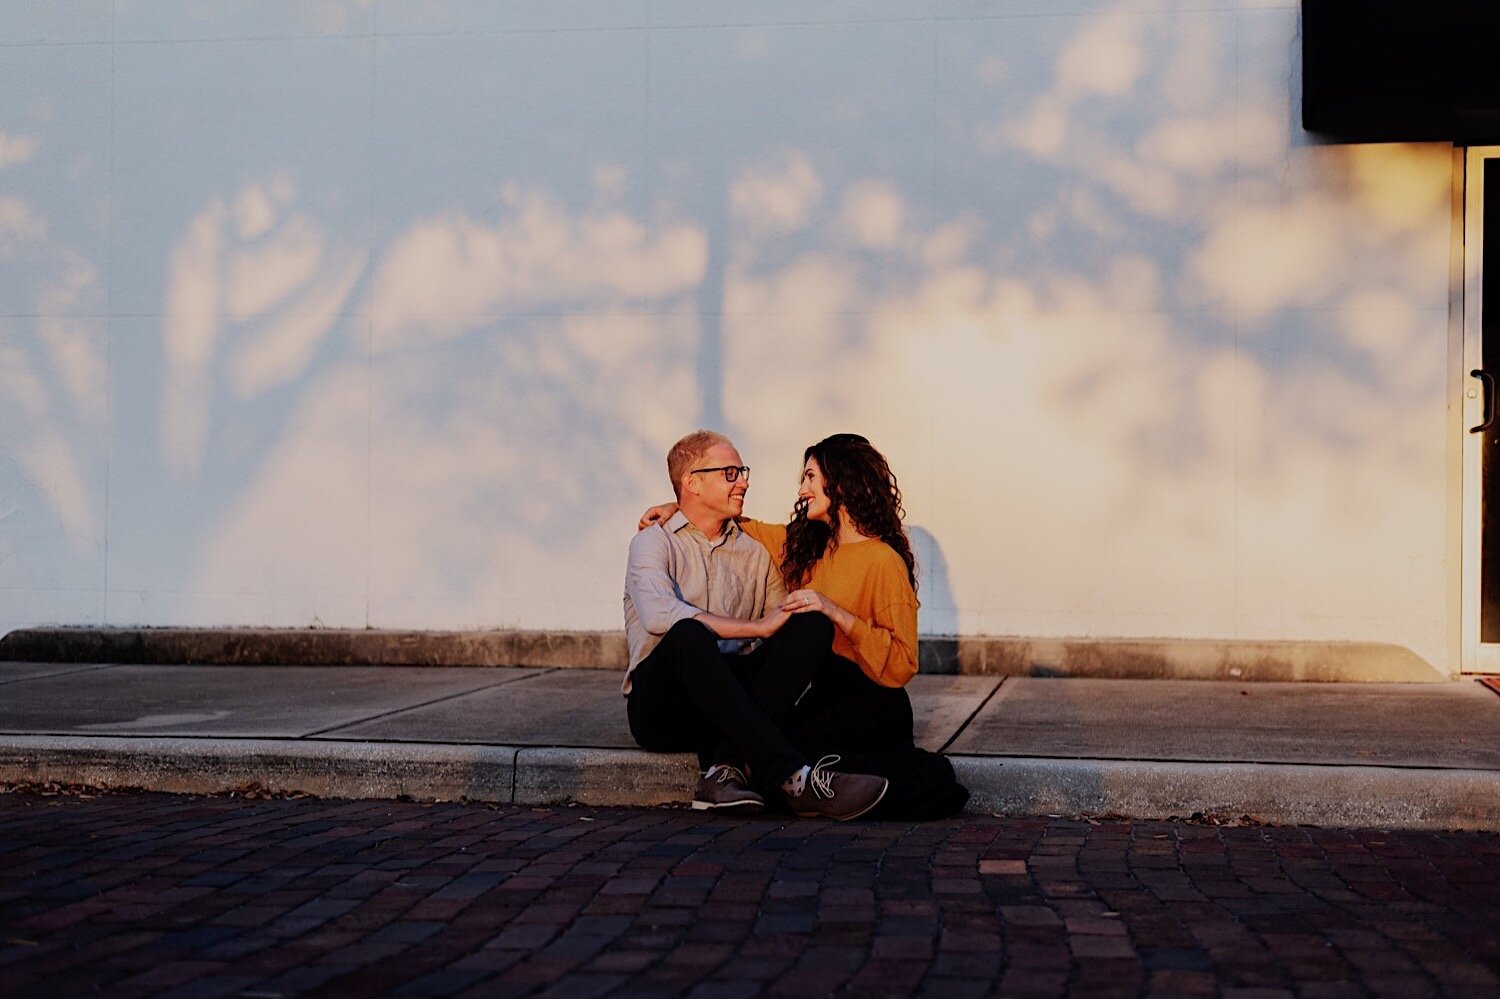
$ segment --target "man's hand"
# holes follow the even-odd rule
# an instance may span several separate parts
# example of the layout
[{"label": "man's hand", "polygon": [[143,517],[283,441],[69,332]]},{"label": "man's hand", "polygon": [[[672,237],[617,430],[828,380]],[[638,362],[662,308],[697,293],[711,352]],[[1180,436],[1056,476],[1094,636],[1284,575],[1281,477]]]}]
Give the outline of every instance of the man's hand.
[{"label": "man's hand", "polygon": [[664,523],[674,515],[679,509],[678,504],[674,502],[650,507],[641,517],[638,523],[638,531],[658,523]]},{"label": "man's hand", "polygon": [[776,633],[790,616],[789,612],[779,608],[774,608],[764,617],[757,619],[747,619],[729,618],[704,612],[694,615],[694,619],[702,623],[720,639],[765,639]]},{"label": "man's hand", "polygon": [[786,622],[791,616],[790,612],[782,608],[776,608],[758,621],[762,631],[759,637],[764,639],[772,637]]}]

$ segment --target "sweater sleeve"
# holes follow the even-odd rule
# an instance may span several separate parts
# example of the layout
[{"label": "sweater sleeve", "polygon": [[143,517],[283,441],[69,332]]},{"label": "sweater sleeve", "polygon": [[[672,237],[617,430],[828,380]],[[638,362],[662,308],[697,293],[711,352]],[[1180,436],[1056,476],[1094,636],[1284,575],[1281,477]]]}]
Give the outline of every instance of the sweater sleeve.
[{"label": "sweater sleeve", "polygon": [[785,525],[774,524],[747,518],[740,518],[738,522],[740,527],[746,535],[759,543],[769,551],[774,566],[779,570],[782,559],[782,551],[786,541],[787,531]]},{"label": "sweater sleeve", "polygon": [[902,687],[918,672],[917,655],[917,601],[902,564],[898,574],[888,561],[870,572],[867,582],[873,610],[868,618],[857,617],[847,636],[853,649],[855,662],[871,680],[885,687]]}]

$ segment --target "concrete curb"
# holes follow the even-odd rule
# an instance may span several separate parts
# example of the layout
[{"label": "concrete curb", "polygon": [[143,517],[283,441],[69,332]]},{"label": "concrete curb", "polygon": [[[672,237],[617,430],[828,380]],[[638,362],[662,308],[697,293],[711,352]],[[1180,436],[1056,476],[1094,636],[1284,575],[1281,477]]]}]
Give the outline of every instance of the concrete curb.
[{"label": "concrete curb", "polygon": [[650,806],[687,803],[698,774],[696,757],[690,754],[661,754],[635,750],[583,748],[533,747],[523,749],[517,754],[514,804],[546,804],[571,801],[594,805],[623,806]]},{"label": "concrete curb", "polygon": [[273,792],[302,792],[329,798],[413,798],[435,800],[469,799],[500,802],[513,800],[516,747],[263,739],[200,739],[165,737],[68,736],[0,736],[0,781],[49,781],[183,793],[210,793],[235,789],[253,783]]},{"label": "concrete curb", "polygon": [[[15,630],[0,638],[0,660],[137,664],[412,665],[568,667],[624,669],[628,656],[624,632],[521,631],[495,630],[445,631],[243,628],[125,628],[53,627]],[[926,674],[953,675],[1336,682],[1444,682],[1454,679],[1404,647],[1385,643],[1192,639],[1064,639],[1003,636],[923,637],[919,644],[920,669]]]},{"label": "concrete curb", "polygon": [[[653,806],[685,803],[696,770],[692,756],[611,749],[346,742],[321,740],[140,738],[0,735],[0,782],[52,781],[186,793],[226,792],[253,783],[272,791],[299,791],[330,798],[468,799],[501,803]],[[1008,815],[1093,814],[1149,819],[1201,814],[1223,818],[1247,816],[1274,823],[1403,828],[1500,830],[1500,772],[1411,768],[952,756],[959,779],[973,792],[968,811]]]},{"label": "concrete curb", "polygon": [[1064,814],[1116,814],[1136,818],[1202,815],[1224,818],[1251,817],[1279,824],[1408,828],[1500,830],[1500,772],[1482,770],[1323,765],[953,756],[952,761],[959,778],[972,792],[969,810],[1011,815]]}]

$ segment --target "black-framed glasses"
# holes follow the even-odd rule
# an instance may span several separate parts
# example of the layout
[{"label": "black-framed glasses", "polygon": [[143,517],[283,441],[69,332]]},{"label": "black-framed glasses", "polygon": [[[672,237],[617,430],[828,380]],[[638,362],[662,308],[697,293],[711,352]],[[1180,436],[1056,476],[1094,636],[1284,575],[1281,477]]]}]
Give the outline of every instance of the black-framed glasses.
[{"label": "black-framed glasses", "polygon": [[691,470],[689,474],[694,474],[716,472],[722,472],[727,483],[733,483],[742,475],[748,476],[750,470],[749,466],[722,466],[716,467]]}]

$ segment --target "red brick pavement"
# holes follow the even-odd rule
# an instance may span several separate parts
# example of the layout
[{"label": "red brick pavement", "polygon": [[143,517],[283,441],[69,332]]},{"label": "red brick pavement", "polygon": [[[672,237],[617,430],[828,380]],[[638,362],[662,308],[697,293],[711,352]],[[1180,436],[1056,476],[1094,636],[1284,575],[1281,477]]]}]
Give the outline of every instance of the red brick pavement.
[{"label": "red brick pavement", "polygon": [[989,994],[1324,996],[1500,995],[1500,837],[1489,835],[969,817],[927,824],[834,824],[773,818],[729,820],[690,812],[298,800],[252,801],[139,794],[87,797],[0,793],[0,995],[225,996],[347,995],[622,996],[984,995]]}]

